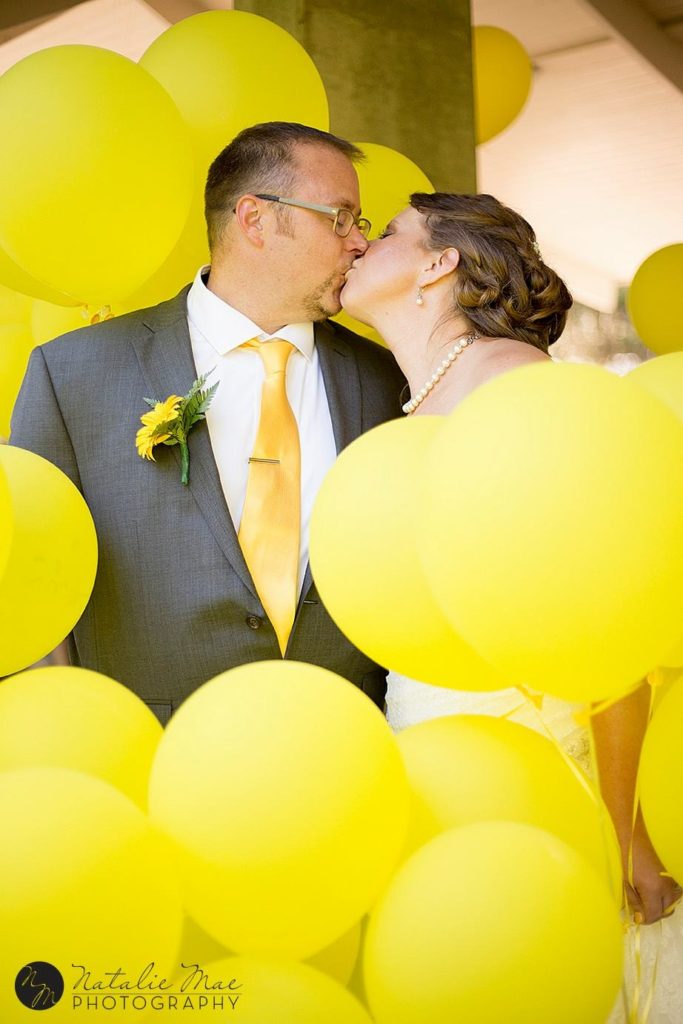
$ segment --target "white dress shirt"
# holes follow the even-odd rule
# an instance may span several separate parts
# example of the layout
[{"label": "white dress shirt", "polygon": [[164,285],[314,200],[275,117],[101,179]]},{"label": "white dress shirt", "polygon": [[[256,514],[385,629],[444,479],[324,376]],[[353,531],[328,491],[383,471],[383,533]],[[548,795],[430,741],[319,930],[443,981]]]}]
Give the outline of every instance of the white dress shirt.
[{"label": "white dress shirt", "polygon": [[187,296],[187,314],[193,357],[198,377],[216,367],[206,384],[219,383],[206,417],[211,444],[226,501],[235,529],[239,530],[246,493],[249,465],[258,429],[265,368],[258,352],[239,349],[243,343],[254,338],[263,342],[275,337],[286,340],[296,346],[287,363],[286,380],[287,396],[298,425],[301,448],[301,532],[298,583],[300,593],[308,561],[310,520],[314,501],[324,477],[336,458],[336,447],[326,393],[311,322],[286,325],[274,335],[268,335],[247,317],[221,299],[206,287],[201,275],[209,268],[203,267],[198,272]]}]

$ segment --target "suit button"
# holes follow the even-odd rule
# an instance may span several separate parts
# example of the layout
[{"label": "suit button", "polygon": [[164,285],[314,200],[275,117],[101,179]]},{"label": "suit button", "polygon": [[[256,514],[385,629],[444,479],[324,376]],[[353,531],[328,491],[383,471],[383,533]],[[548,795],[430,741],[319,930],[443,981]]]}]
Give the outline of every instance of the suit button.
[{"label": "suit button", "polygon": [[248,615],[246,618],[246,623],[251,629],[256,630],[260,629],[263,624],[263,619],[255,615]]}]

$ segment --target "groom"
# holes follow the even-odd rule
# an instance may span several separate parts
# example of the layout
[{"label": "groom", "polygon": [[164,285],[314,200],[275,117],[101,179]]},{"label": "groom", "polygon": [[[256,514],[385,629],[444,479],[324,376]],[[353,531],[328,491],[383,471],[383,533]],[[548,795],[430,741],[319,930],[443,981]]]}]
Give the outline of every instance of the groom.
[{"label": "groom", "polygon": [[[210,168],[205,195],[211,263],[174,299],[64,336],[33,351],[14,411],[10,443],[37,452],[64,471],[84,495],[94,519],[99,541],[99,567],[90,603],[68,639],[71,663],[100,671],[132,688],[164,722],[187,696],[212,676],[245,662],[284,657],[322,665],[347,678],[383,707],[386,672],[349,643],[333,623],[320,600],[308,566],[308,531],[315,494],[338,453],[362,432],[399,415],[402,377],[390,353],[327,319],[339,311],[345,271],[367,247],[354,165],[362,155],[352,143],[309,127],[275,121],[244,130],[219,155]],[[189,432],[189,485],[181,483],[179,446],[155,445],[152,460],[139,456],[135,439],[148,396],[159,402],[187,393],[195,379],[206,372],[217,386],[207,416]]]}]

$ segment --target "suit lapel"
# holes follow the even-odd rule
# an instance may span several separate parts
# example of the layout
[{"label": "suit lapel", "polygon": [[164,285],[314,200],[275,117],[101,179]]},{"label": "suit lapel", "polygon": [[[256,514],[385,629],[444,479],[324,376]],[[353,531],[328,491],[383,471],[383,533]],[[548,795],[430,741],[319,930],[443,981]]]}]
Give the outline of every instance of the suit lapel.
[{"label": "suit lapel", "polygon": [[362,427],[361,385],[357,362],[351,346],[339,336],[328,322],[315,324],[315,339],[332,422],[337,454],[360,435]]},{"label": "suit lapel", "polygon": [[[144,321],[153,333],[132,341],[150,397],[162,400],[171,394],[186,393],[197,375],[193,357],[186,313],[187,288],[176,298],[149,312],[149,317]],[[257,597],[256,589],[246,564],[225,499],[210,440],[206,420],[196,423],[189,436],[190,464],[189,488],[215,539],[234,571],[253,595]],[[180,451],[177,445],[169,448],[180,467]]]},{"label": "suit lapel", "polygon": [[[356,358],[350,345],[339,336],[329,322],[315,323],[315,338],[333,429],[337,455],[362,433],[361,381]],[[299,603],[309,595],[312,584],[310,561],[307,565]]]}]

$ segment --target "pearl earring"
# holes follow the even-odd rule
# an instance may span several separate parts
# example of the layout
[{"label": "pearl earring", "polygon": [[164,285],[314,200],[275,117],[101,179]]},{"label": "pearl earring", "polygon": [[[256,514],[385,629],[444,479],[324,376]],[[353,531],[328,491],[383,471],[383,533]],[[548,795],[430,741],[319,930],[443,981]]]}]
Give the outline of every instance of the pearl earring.
[{"label": "pearl earring", "polygon": [[416,306],[423,306],[424,304],[423,291],[422,287],[418,287],[417,293]]}]

